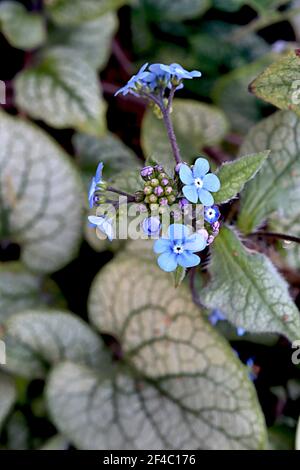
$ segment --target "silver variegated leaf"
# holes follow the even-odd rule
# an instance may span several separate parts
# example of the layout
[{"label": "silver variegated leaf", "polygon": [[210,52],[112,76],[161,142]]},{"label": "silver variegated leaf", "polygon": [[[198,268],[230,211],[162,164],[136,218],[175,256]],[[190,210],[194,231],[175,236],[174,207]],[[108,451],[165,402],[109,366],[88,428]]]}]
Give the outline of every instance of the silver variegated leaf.
[{"label": "silver variegated leaf", "polygon": [[1,142],[0,155],[1,172],[0,177],[0,206],[1,210],[0,225],[0,235],[2,239],[13,241],[21,245],[21,259],[32,271],[47,272],[55,271],[69,262],[75,254],[81,237],[82,215],[84,202],[80,177],[68,157],[56,143],[42,131],[25,120],[13,117],[1,112],[0,117],[0,138]]},{"label": "silver variegated leaf", "polygon": [[28,310],[10,317],[5,326],[6,333],[5,337],[7,360],[6,368],[11,371],[21,376],[32,378],[40,378],[45,376],[50,366],[68,359],[80,364],[85,364],[98,369],[105,367],[105,361],[109,365],[108,357],[103,350],[102,341],[92,329],[78,317],[61,311],[37,310]]},{"label": "silver variegated leaf", "polygon": [[287,284],[270,261],[265,255],[248,251],[243,245],[234,231],[227,227],[223,227],[219,235],[214,242],[212,260],[210,270],[212,278],[210,283],[199,294],[203,303],[208,307],[220,309],[228,319],[237,326],[252,332],[260,332],[281,333],[292,341],[300,337],[300,314],[289,293]]},{"label": "silver variegated leaf", "polygon": [[265,434],[264,421],[256,399],[255,393],[246,371],[223,338],[216,333],[194,305],[187,290],[182,287],[175,290],[171,279],[151,263],[134,257],[121,256],[104,268],[96,278],[92,287],[89,303],[90,318],[100,331],[113,335],[119,341],[122,351],[122,360],[119,373],[99,374],[86,367],[69,362],[58,365],[51,374],[47,389],[48,404],[51,416],[57,428],[79,448],[88,449],[225,449],[260,448],[265,445]]},{"label": "silver variegated leaf", "polygon": [[57,128],[74,128],[93,135],[100,135],[106,132],[106,105],[102,97],[101,86],[96,73],[92,66],[72,48],[64,47],[55,47],[45,51],[42,55],[38,64],[19,73],[15,80],[16,102],[19,107],[35,119],[41,119],[51,126]]},{"label": "silver variegated leaf", "polygon": [[250,232],[272,214],[279,211],[284,211],[286,217],[298,210],[300,194],[300,118],[290,111],[278,111],[255,126],[251,129],[240,150],[241,154],[253,153],[265,149],[271,149],[270,155],[257,176],[247,184],[241,198],[241,210],[238,221],[239,228],[246,233]]}]

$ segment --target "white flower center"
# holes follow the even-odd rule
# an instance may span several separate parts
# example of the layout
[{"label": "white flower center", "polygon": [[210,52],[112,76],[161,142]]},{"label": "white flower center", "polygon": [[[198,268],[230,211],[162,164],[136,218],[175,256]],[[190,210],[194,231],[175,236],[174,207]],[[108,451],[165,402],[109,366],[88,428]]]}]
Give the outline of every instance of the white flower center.
[{"label": "white flower center", "polygon": [[201,189],[203,186],[203,180],[200,178],[195,178],[194,181],[195,186],[199,189]]},{"label": "white flower center", "polygon": [[215,211],[211,209],[207,211],[207,215],[210,217],[213,217],[215,215]]},{"label": "white flower center", "polygon": [[174,244],[173,251],[175,254],[179,254],[183,253],[184,249],[182,246],[183,245],[177,244],[175,246]]}]

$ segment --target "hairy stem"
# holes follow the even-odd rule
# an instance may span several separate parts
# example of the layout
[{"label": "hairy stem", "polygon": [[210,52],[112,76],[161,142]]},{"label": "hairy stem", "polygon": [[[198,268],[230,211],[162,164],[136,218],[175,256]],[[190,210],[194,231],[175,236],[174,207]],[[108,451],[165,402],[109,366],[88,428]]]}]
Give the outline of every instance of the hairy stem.
[{"label": "hairy stem", "polygon": [[168,108],[167,108],[163,105],[162,104],[161,110],[163,117],[164,122],[167,132],[168,136],[171,146],[174,157],[177,164],[181,163],[182,161],[179,148],[178,146],[176,137],[173,126],[170,116]]},{"label": "hairy stem", "polygon": [[251,232],[248,236],[248,237],[252,237],[257,236],[279,239],[287,241],[294,242],[300,244],[300,238],[298,237],[282,233],[274,232],[257,231],[252,233]]},{"label": "hairy stem", "polygon": [[133,202],[135,201],[135,197],[134,195],[124,191],[118,189],[111,186],[108,186],[106,190],[117,194],[122,195],[127,197],[129,202]]}]

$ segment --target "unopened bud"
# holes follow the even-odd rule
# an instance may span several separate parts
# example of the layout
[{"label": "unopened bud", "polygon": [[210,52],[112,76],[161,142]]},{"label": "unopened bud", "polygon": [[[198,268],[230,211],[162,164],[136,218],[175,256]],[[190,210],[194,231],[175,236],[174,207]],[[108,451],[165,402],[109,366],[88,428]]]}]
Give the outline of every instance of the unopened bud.
[{"label": "unopened bud", "polygon": [[159,186],[159,180],[156,178],[151,179],[151,183],[150,181],[152,187],[156,187]]},{"label": "unopened bud", "polygon": [[158,196],[159,196],[163,195],[164,191],[164,190],[161,186],[157,186],[154,190],[154,194]]},{"label": "unopened bud", "polygon": [[152,194],[153,190],[151,186],[145,186],[143,191],[145,195],[149,195]]},{"label": "unopened bud", "polygon": [[152,193],[149,197],[149,202],[152,203],[156,203],[157,201],[157,196],[156,196],[153,194]]}]

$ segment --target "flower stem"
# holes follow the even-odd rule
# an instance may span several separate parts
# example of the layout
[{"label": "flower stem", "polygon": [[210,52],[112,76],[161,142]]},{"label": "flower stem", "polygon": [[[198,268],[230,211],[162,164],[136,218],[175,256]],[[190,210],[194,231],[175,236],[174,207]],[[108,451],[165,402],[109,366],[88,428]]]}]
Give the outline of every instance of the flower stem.
[{"label": "flower stem", "polygon": [[182,161],[179,148],[178,146],[176,137],[173,126],[170,116],[169,109],[169,104],[167,108],[162,103],[161,110],[165,126],[167,131],[168,136],[171,146],[174,157],[177,164],[181,163]]},{"label": "flower stem", "polygon": [[134,195],[124,191],[118,189],[111,186],[108,186],[107,189],[107,191],[113,192],[120,195],[126,196],[128,198],[129,202],[133,202],[135,201],[135,197]]},{"label": "flower stem", "polygon": [[282,233],[274,232],[267,232],[261,231],[258,231],[251,233],[247,236],[250,237],[259,236],[273,238],[279,239],[287,241],[294,242],[300,244],[300,238],[298,237]]}]

